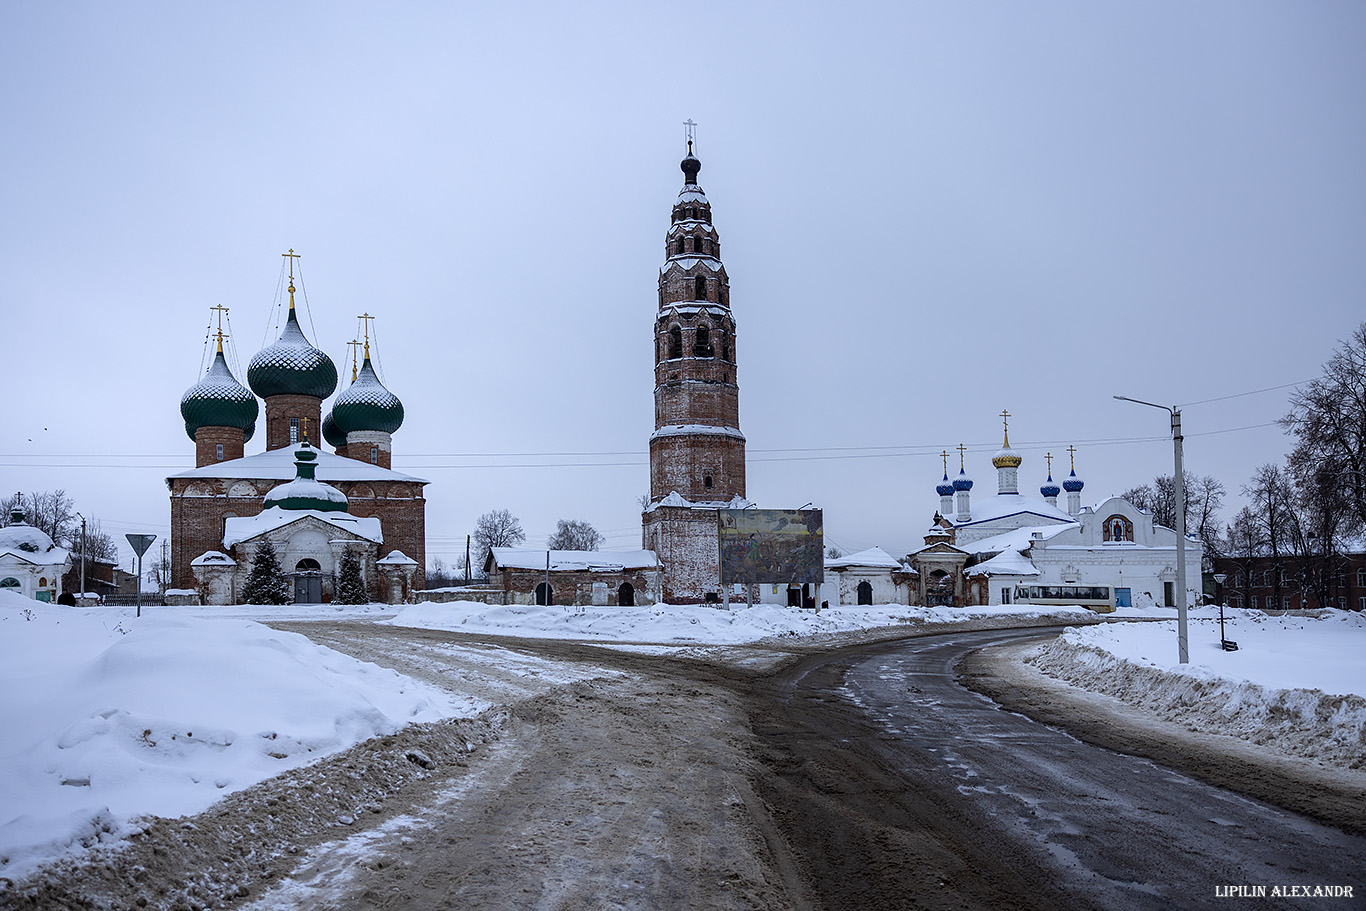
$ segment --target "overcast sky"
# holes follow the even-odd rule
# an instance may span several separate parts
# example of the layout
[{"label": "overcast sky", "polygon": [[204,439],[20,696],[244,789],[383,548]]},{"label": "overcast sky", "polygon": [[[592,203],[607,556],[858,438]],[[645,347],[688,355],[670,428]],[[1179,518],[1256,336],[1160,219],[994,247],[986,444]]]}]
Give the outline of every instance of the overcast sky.
[{"label": "overcast sky", "polygon": [[[0,289],[6,384],[0,435],[0,487],[7,491],[63,488],[110,533],[168,533],[167,475],[194,466],[177,403],[202,370],[211,305],[229,306],[239,374],[270,334],[282,252],[299,252],[313,341],[340,362],[362,311],[377,315],[377,360],[408,415],[394,439],[394,468],[427,478],[428,555],[453,560],[480,512],[510,508],[539,547],[560,517],[588,519],[617,547],[640,547],[639,496],[647,490],[656,284],[688,118],[698,122],[698,153],[731,281],[750,498],[767,507],[822,506],[828,539],[849,551],[877,544],[899,556],[918,545],[936,507],[941,451],[964,443],[976,494],[994,493],[1002,409],[1009,409],[1022,489],[1038,491],[1045,455],[1075,444],[1087,503],[1172,471],[1167,414],[1111,399],[1116,394],[1184,406],[1188,470],[1219,477],[1234,495],[1258,464],[1281,460],[1288,445],[1276,426],[1290,389],[1239,395],[1310,379],[1366,312],[1366,4],[1238,3],[709,4],[6,3],[0,6]],[[263,422],[247,452],[264,447]]]}]

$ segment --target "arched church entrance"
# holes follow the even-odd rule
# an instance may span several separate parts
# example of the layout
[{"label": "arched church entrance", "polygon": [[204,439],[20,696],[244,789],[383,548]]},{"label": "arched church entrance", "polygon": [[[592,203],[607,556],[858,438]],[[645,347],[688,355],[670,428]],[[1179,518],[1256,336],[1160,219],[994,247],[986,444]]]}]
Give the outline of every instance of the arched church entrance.
[{"label": "arched church entrance", "polygon": [[861,580],[857,587],[857,605],[867,605],[871,606],[873,602],[872,597],[872,585],[866,580]]},{"label": "arched church entrance", "polygon": [[321,567],[317,560],[306,558],[301,560],[296,564],[294,576],[296,603],[322,603],[322,578]]},{"label": "arched church entrance", "polygon": [[618,594],[618,606],[635,606],[634,593],[634,589],[630,582],[625,582],[619,587]]},{"label": "arched church entrance", "polygon": [[540,605],[553,605],[553,588],[542,582],[537,585],[535,591],[535,604]]}]

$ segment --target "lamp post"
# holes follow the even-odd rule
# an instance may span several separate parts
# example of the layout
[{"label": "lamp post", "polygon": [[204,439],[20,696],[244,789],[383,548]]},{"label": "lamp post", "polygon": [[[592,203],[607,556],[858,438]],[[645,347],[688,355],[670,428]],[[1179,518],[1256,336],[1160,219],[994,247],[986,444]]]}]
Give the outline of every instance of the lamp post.
[{"label": "lamp post", "polygon": [[1186,572],[1185,548],[1186,536],[1185,496],[1180,409],[1130,398],[1125,396],[1115,395],[1115,399],[1167,410],[1171,417],[1171,428],[1174,447],[1174,456],[1177,532],[1177,576],[1178,642],[1179,664],[1189,663],[1188,650]]}]

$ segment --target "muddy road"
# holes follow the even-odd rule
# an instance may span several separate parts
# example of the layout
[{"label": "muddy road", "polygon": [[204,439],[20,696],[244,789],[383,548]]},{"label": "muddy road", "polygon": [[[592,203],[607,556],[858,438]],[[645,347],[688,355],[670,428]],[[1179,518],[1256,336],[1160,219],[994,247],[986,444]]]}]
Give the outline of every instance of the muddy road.
[{"label": "muddy road", "polygon": [[[281,623],[323,644],[463,692],[499,705],[476,720],[417,726],[228,798],[195,820],[158,822],[127,846],[49,870],[39,880],[0,892],[0,907],[355,908],[717,909],[721,908],[1226,908],[1218,888],[1245,885],[1354,886],[1354,897],[1329,901],[1330,907],[1362,907],[1366,839],[1188,776],[1163,764],[1164,743],[1148,743],[1157,762],[1089,744],[1009,711],[958,683],[960,662],[983,646],[1038,636],[1038,631],[963,632],[832,649],[782,644],[644,654],[571,643],[501,640],[355,623]],[[468,648],[508,650],[502,674],[461,661]],[[1335,807],[1349,819],[1366,818],[1366,797],[1348,781]],[[1315,779],[1288,771],[1275,778],[1272,794],[1315,790]],[[1039,707],[1074,715],[1088,708],[1033,691]],[[1323,900],[1289,900],[1275,907],[1323,907]],[[1104,719],[1089,718],[1092,734],[1107,729]],[[1201,748],[1167,757],[1182,764]]]}]

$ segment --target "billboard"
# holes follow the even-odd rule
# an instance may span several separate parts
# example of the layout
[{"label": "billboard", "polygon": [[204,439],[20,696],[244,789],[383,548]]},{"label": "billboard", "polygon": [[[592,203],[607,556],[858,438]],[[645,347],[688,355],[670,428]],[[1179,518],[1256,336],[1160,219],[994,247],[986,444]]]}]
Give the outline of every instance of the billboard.
[{"label": "billboard", "polygon": [[769,510],[751,509],[719,509],[719,546],[721,557],[721,580],[723,584],[738,582],[754,584],[823,583],[823,519],[821,510]]}]

